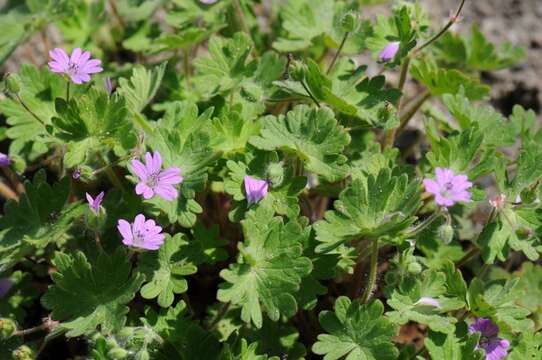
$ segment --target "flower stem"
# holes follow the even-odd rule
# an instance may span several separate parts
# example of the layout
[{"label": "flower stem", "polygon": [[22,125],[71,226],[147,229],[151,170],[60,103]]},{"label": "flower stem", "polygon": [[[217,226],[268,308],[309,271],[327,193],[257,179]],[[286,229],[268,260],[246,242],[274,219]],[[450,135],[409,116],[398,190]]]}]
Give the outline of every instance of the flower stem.
[{"label": "flower stem", "polygon": [[409,231],[406,234],[407,237],[411,237],[416,235],[418,234],[425,229],[432,223],[440,216],[443,214],[439,211],[436,211],[433,213],[431,215]]},{"label": "flower stem", "polygon": [[426,89],[424,92],[414,99],[407,109],[405,113],[400,116],[400,124],[396,131],[396,135],[400,133],[406,126],[411,119],[426,101],[431,97],[431,93]]},{"label": "flower stem", "polygon": [[231,304],[230,302],[225,302],[227,303],[223,303],[220,309],[213,319],[209,325],[208,324],[207,330],[212,330],[225,315],[227,312]]},{"label": "flower stem", "polygon": [[439,32],[426,42],[416,49],[413,52],[414,56],[416,54],[437,40],[443,35],[447,32],[447,31],[457,20],[464,6],[466,0],[462,0],[454,16],[452,16],[448,22]]},{"label": "flower stem", "polygon": [[70,97],[70,82],[68,79],[66,89],[66,102],[69,103]]},{"label": "flower stem", "polygon": [[18,195],[7,185],[4,182],[0,181],[0,196],[4,197],[6,199],[10,200],[14,200],[18,201]]},{"label": "flower stem", "polygon": [[16,94],[16,98],[17,100],[26,111],[30,114],[39,122],[44,126],[45,126],[45,122],[36,115],[26,104],[21,98],[18,94]]},{"label": "flower stem", "polygon": [[[402,61],[400,76],[398,86],[398,90],[402,93],[404,87],[406,82],[407,77],[410,64],[410,56],[408,56]],[[384,144],[385,148],[393,147],[396,138],[397,128],[388,130],[386,134],[386,138]],[[402,94],[398,101],[397,108],[397,113],[399,114],[401,110],[402,104],[403,95]]]},{"label": "flower stem", "polygon": [[318,101],[313,95],[307,86],[304,81],[300,81],[301,84],[307,93],[308,95],[313,101],[317,106],[318,107],[320,107],[320,103]]},{"label": "flower stem", "polygon": [[362,295],[361,300],[362,303],[367,303],[373,294],[375,288],[378,264],[378,257],[379,253],[378,244],[378,238],[372,239],[371,253],[370,266],[369,277],[367,285]]},{"label": "flower stem", "polygon": [[329,74],[334,66],[340,54],[341,53],[346,41],[347,40],[350,33],[351,32],[345,32],[340,45],[331,62],[326,72],[326,74]]},{"label": "flower stem", "polygon": [[257,50],[249,28],[246,20],[245,15],[241,6],[239,0],[232,0],[232,2],[241,30],[247,34],[251,40],[253,45],[252,50],[252,52],[254,56],[258,56]]},{"label": "flower stem", "polygon": [[463,266],[474,258],[479,254],[481,250],[480,249],[476,244],[477,241],[484,230],[489,224],[493,219],[496,213],[496,212],[495,208],[493,208],[482,230],[477,236],[476,240],[474,241],[473,242],[473,247],[455,264],[457,269]]},{"label": "flower stem", "polygon": [[100,152],[98,155],[99,159],[103,162],[105,166],[104,170],[106,174],[115,187],[116,187],[124,193],[126,191],[123,186],[121,181],[117,175],[113,170],[112,167],[108,167],[107,161],[105,159]]}]

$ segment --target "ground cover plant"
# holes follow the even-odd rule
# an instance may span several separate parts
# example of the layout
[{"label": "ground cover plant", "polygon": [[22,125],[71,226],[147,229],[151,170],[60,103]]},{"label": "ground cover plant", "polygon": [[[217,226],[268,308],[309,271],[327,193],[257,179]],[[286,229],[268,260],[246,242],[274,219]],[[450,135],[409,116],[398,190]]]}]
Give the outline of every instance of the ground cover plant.
[{"label": "ground cover plant", "polygon": [[274,359],[377,360],[400,359],[542,359],[542,212],[540,203],[542,171],[542,132],[533,111],[517,105],[507,117],[488,104],[489,89],[481,75],[520,63],[525,51],[510,44],[492,44],[476,26],[467,32],[455,32],[465,1],[450,1],[450,18],[429,19],[422,2],[396,1],[380,16],[369,15],[373,0],[30,0],[6,2],[0,16],[0,65],[13,60],[17,49],[31,41],[41,55],[17,58],[18,70],[3,75],[0,102],[0,192],[3,209],[0,219],[0,359]]}]

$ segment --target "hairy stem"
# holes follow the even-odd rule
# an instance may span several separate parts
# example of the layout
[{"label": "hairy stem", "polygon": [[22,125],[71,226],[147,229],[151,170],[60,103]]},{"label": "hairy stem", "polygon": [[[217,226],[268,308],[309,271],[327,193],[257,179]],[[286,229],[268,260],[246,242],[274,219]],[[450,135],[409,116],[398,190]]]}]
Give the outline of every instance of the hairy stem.
[{"label": "hairy stem", "polygon": [[427,90],[425,91],[412,101],[412,102],[406,110],[406,112],[400,116],[400,124],[396,132],[396,135],[400,133],[404,129],[408,123],[425,102],[431,97],[431,93]]},{"label": "hairy stem", "polygon": [[45,122],[34,113],[26,104],[21,98],[18,94],[16,94],[16,98],[17,100],[26,111],[31,115],[39,122],[44,126],[45,126]]},{"label": "hairy stem", "polygon": [[318,101],[313,95],[307,86],[304,81],[301,81],[301,84],[307,93],[308,95],[313,101],[317,106],[318,107],[320,107],[320,103]]},{"label": "hairy stem", "polygon": [[420,46],[416,49],[415,49],[413,53],[416,54],[437,40],[448,31],[448,30],[458,19],[466,1],[467,0],[462,0],[454,16],[450,18],[450,19],[446,25],[435,35],[426,42]]},{"label": "hairy stem", "polygon": [[361,297],[361,302],[366,304],[373,294],[375,289],[377,273],[379,249],[378,248],[378,237],[372,240],[371,252],[370,267],[368,282],[366,287]]},{"label": "hairy stem", "polygon": [[70,82],[68,79],[66,89],[66,102],[69,103],[70,97]]},{"label": "hairy stem", "polygon": [[[410,58],[408,55],[403,61],[401,67],[401,71],[398,86],[398,91],[402,92],[406,82],[407,77],[410,64]],[[388,130],[386,134],[384,145],[386,148],[393,147],[396,138],[397,128]],[[397,112],[399,115],[401,111],[403,95],[402,94],[398,101],[397,108]]]},{"label": "hairy stem", "polygon": [[333,68],[340,54],[341,53],[346,41],[347,40],[350,33],[351,32],[345,32],[339,47],[332,60],[326,72],[326,74],[329,74]]},{"label": "hairy stem", "polygon": [[439,211],[434,212],[427,218],[416,226],[407,232],[406,237],[411,237],[416,235],[425,229],[431,224],[439,217],[443,214]]},{"label": "hairy stem", "polygon": [[254,56],[258,56],[257,50],[249,28],[246,20],[245,15],[241,6],[239,0],[232,0],[232,4],[241,29],[244,32],[248,35],[252,42],[253,43],[252,52]]},{"label": "hairy stem", "polygon": [[220,309],[217,313],[214,318],[209,325],[207,329],[210,330],[212,330],[225,315],[227,312],[231,304],[230,302],[225,302],[227,303],[223,303]]},{"label": "hairy stem", "polygon": [[14,200],[18,201],[19,198],[17,194],[7,185],[4,182],[0,181],[0,196],[1,196],[6,199],[10,200]]}]

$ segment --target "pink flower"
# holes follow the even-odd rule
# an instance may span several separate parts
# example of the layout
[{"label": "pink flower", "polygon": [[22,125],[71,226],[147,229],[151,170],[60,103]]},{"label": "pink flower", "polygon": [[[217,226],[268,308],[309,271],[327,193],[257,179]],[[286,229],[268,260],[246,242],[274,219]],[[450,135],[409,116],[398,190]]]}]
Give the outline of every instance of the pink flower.
[{"label": "pink flower", "polygon": [[392,60],[396,55],[399,50],[400,46],[400,42],[396,41],[397,42],[392,42],[386,45],[382,50],[379,55],[379,59],[384,62],[386,62]]},{"label": "pink flower", "polygon": [[438,308],[440,308],[441,307],[439,301],[433,298],[429,297],[422,297],[413,305],[426,306]]},{"label": "pink flower", "polygon": [[49,68],[52,72],[66,74],[76,84],[81,84],[91,80],[90,74],[102,72],[103,70],[101,66],[101,60],[95,59],[90,59],[91,54],[87,51],[83,51],[79,48],[74,49],[70,57],[67,54],[63,49],[56,48],[48,53],[52,60],[48,64]]},{"label": "pink flower", "polygon": [[111,95],[113,90],[111,79],[110,77],[106,77],[104,80],[104,86],[108,94]]},{"label": "pink flower", "polygon": [[499,329],[497,325],[493,323],[490,319],[484,318],[477,318],[469,327],[469,333],[472,334],[476,332],[480,332],[481,336],[480,340],[476,348],[482,348],[485,352],[486,356],[486,360],[500,360],[506,357],[508,348],[510,344],[508,340],[497,337]]},{"label": "pink flower", "polygon": [[178,193],[173,185],[179,184],[183,181],[183,177],[180,176],[181,170],[176,167],[171,167],[162,171],[162,160],[159,152],[156,150],[152,156],[148,151],[145,155],[146,163],[145,165],[138,160],[133,160],[131,161],[133,171],[139,178],[140,182],[136,186],[135,190],[138,195],[143,195],[143,199],[149,199],[153,197],[155,193],[167,201],[171,201],[178,197]]},{"label": "pink flower", "polygon": [[268,192],[268,184],[265,180],[261,180],[253,178],[249,176],[244,176],[244,184],[246,196],[249,204],[254,204],[258,202],[266,196]]},{"label": "pink flower", "polygon": [[0,167],[6,167],[10,166],[11,162],[11,160],[8,155],[5,154],[0,152]]},{"label": "pink flower", "polygon": [[471,198],[471,194],[467,190],[473,185],[468,180],[467,176],[463,175],[455,175],[451,169],[436,168],[436,181],[431,179],[424,179],[423,182],[426,191],[434,195],[437,204],[448,207],[453,205],[457,202],[468,202]]},{"label": "pink flower", "polygon": [[162,232],[162,227],[158,226],[153,219],[146,220],[143,214],[138,214],[135,218],[133,225],[123,219],[118,220],[117,228],[124,239],[122,241],[124,245],[150,250],[158,250],[164,241],[164,235]]},{"label": "pink flower", "polygon": [[101,203],[104,197],[104,191],[100,192],[98,196],[97,195],[95,199],[94,200],[90,194],[86,193],[86,198],[90,208],[97,216],[98,214],[100,209]]}]

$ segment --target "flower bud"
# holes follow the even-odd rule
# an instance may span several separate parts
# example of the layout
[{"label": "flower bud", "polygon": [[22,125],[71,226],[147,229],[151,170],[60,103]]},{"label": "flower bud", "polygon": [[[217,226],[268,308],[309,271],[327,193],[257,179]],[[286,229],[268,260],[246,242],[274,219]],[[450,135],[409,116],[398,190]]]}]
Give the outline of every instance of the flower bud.
[{"label": "flower bud", "polygon": [[400,43],[399,41],[395,41],[388,44],[383,48],[379,55],[379,60],[385,62],[387,62],[391,60],[396,56],[398,52],[400,47]]},{"label": "flower bud", "polygon": [[119,347],[116,347],[108,351],[107,355],[111,358],[116,359],[123,359],[127,357],[129,352],[124,349]]},{"label": "flower bud", "polygon": [[280,186],[280,184],[282,184],[284,177],[284,171],[283,164],[279,162],[280,163],[272,163],[268,166],[267,171],[267,176],[273,186]]},{"label": "flower bud", "polygon": [[0,339],[6,339],[10,337],[15,333],[16,329],[17,328],[15,323],[10,319],[6,318],[1,318],[0,321]]},{"label": "flower bud", "polygon": [[453,239],[454,235],[454,231],[453,227],[449,224],[442,224],[438,229],[438,235],[441,241],[442,241],[446,244],[449,244]]},{"label": "flower bud", "polygon": [[12,352],[12,359],[15,360],[33,360],[35,359],[35,355],[32,349],[25,345],[23,345],[18,348]]},{"label": "flower bud", "polygon": [[305,75],[307,71],[306,65],[299,61],[294,60],[291,62],[290,69],[290,74],[291,78],[295,81],[302,81],[305,79]]},{"label": "flower bud", "polygon": [[341,29],[345,32],[351,32],[354,30],[356,22],[356,17],[354,13],[350,12],[348,12],[341,18],[340,23]]},{"label": "flower bud", "polygon": [[422,266],[417,262],[412,262],[408,264],[407,269],[408,272],[415,275],[421,273],[422,269]]},{"label": "flower bud", "polygon": [[6,88],[7,88],[9,92],[16,94],[20,92],[21,88],[20,83],[20,79],[16,76],[18,75],[11,74],[7,74],[5,78]]}]

